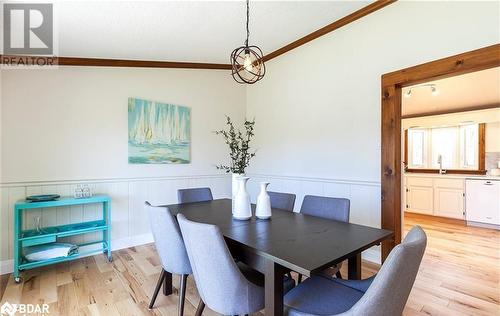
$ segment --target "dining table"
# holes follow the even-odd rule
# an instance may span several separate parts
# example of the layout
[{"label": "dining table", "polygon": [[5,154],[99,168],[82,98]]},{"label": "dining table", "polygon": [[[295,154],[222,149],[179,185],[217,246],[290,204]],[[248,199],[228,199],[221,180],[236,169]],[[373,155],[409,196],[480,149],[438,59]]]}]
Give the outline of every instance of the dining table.
[{"label": "dining table", "polygon": [[[283,297],[284,293],[283,282],[284,275],[291,271],[310,277],[347,259],[348,265],[348,279],[361,279],[361,253],[387,239],[393,238],[393,231],[361,225],[336,221],[279,209],[272,208],[272,217],[268,219],[259,219],[254,216],[248,220],[237,220],[232,217],[232,199],[216,199],[211,201],[170,205],[166,205],[174,215],[181,213],[189,220],[218,226],[233,257],[265,275],[265,316],[272,316],[283,315],[284,311]],[[172,295],[172,275],[167,273],[164,283],[164,295]],[[254,215],[256,205],[252,205]]]}]

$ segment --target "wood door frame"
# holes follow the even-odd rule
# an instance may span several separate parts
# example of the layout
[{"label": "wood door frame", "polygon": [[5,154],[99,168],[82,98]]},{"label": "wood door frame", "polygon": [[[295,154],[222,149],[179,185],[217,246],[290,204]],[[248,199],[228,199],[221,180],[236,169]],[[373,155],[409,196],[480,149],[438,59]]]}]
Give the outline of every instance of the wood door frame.
[{"label": "wood door frame", "polygon": [[402,88],[408,86],[430,81],[487,69],[500,66],[500,43],[490,46],[408,68],[382,75],[381,112],[381,224],[382,228],[394,231],[394,239],[382,243],[382,260],[386,259],[391,249],[401,242],[402,235],[401,196],[401,161],[401,151]]}]

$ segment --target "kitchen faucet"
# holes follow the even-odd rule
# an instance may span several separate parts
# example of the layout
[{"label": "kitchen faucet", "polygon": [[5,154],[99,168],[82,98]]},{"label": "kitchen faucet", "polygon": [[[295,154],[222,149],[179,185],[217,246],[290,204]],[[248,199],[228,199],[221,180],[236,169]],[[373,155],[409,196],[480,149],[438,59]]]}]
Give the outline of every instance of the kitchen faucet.
[{"label": "kitchen faucet", "polygon": [[445,171],[442,167],[442,155],[440,154],[439,153],[437,161],[439,165],[439,174],[446,174],[446,169]]}]

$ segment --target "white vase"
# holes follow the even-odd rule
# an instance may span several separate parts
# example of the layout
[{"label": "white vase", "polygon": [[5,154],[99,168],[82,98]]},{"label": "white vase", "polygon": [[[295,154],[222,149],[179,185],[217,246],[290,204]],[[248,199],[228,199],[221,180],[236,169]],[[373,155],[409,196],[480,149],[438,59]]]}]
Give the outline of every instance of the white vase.
[{"label": "white vase", "polygon": [[234,214],[234,212],[235,198],[238,192],[239,183],[238,180],[239,177],[245,176],[245,174],[232,173],[232,197],[231,195],[232,201],[232,214]]},{"label": "white vase", "polygon": [[249,177],[240,176],[238,179],[238,191],[234,200],[234,207],[233,218],[240,220],[249,220],[252,216],[252,212],[251,205],[250,196],[247,191],[247,187],[246,187]]},{"label": "white vase", "polygon": [[257,199],[256,213],[256,217],[260,219],[269,219],[271,216],[271,206],[270,197],[267,191],[267,187],[269,184],[269,182],[261,182],[260,185],[260,193]]}]

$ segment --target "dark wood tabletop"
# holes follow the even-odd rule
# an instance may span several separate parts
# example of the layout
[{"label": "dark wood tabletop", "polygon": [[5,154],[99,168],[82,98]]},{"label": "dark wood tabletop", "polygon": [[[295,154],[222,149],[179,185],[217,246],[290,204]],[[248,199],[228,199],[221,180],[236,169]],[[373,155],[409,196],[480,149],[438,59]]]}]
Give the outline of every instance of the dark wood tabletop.
[{"label": "dark wood tabletop", "polygon": [[188,219],[199,222],[217,225],[220,229],[225,238],[243,244],[252,249],[258,254],[283,266],[307,276],[331,266],[367,249],[394,235],[391,231],[354,224],[334,221],[277,209],[272,209],[272,216],[270,220],[262,220],[254,218],[244,221],[233,219],[231,215],[231,199],[222,199],[209,202],[192,203],[172,205],[168,206],[173,214],[182,213]]}]

